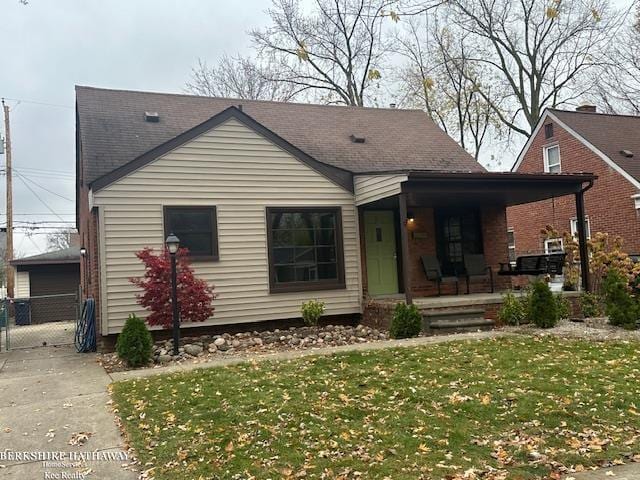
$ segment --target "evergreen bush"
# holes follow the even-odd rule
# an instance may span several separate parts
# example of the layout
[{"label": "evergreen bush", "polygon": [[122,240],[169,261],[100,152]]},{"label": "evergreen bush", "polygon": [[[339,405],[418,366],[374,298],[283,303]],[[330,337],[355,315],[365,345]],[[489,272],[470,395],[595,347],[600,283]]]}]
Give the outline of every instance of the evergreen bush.
[{"label": "evergreen bush", "polygon": [[582,292],[580,296],[580,305],[582,313],[585,318],[590,318],[601,317],[604,313],[602,308],[601,299],[597,294],[593,293],[586,292]]},{"label": "evergreen bush", "polygon": [[569,319],[571,315],[572,311],[572,306],[570,300],[561,294],[557,294],[555,297],[558,315],[558,319]]},{"label": "evergreen bush", "polygon": [[498,312],[498,319],[502,324],[511,325],[520,325],[525,319],[527,315],[527,308],[526,304],[527,300],[526,295],[519,298],[512,292],[507,292],[503,297],[503,302]]},{"label": "evergreen bush", "polygon": [[418,309],[415,305],[408,305],[404,303],[398,303],[395,308],[390,327],[390,337],[396,339],[416,337],[420,333],[422,326],[422,317]]},{"label": "evergreen bush", "polygon": [[120,359],[126,362],[129,367],[137,367],[145,365],[149,363],[151,359],[153,341],[150,333],[146,326],[145,322],[134,314],[130,314],[121,333],[119,335],[116,344],[116,351]]},{"label": "evergreen bush", "polygon": [[604,280],[602,287],[605,305],[605,311],[609,318],[609,322],[613,325],[622,327],[628,329],[636,329],[638,318],[640,313],[637,301],[632,296],[629,290],[628,281],[616,268],[610,268]]},{"label": "evergreen bush", "polygon": [[533,283],[530,304],[529,318],[534,324],[540,328],[552,328],[558,323],[558,306],[550,289],[546,282],[539,280]]}]

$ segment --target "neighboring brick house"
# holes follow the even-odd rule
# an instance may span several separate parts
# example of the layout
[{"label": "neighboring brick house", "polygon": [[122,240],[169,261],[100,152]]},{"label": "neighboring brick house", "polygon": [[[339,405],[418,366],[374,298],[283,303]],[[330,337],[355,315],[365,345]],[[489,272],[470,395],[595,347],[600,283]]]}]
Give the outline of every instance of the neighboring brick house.
[{"label": "neighboring brick house", "polygon": [[[595,107],[583,106],[574,111],[550,109],[545,111],[513,167],[512,172],[525,173],[543,172],[556,173],[590,172],[598,177],[592,188],[585,192],[585,214],[587,221],[587,235],[602,231],[623,238],[625,250],[632,255],[640,255],[640,117],[596,113]],[[560,242],[542,238],[541,230],[547,225],[552,225],[558,232],[576,232],[576,209],[573,196],[563,196],[525,205],[510,207],[507,212],[508,224],[511,233],[511,255],[542,252],[560,248]]]}]

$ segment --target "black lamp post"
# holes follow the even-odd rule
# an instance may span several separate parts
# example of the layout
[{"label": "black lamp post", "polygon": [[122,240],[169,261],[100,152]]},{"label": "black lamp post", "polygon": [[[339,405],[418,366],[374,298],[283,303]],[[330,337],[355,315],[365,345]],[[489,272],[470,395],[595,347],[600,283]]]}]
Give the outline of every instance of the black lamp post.
[{"label": "black lamp post", "polygon": [[172,233],[170,233],[165,242],[171,258],[171,276],[172,298],[173,322],[173,355],[176,356],[179,352],[179,342],[180,338],[179,323],[179,314],[177,296],[177,283],[176,260],[176,255],[179,248],[179,238]]}]

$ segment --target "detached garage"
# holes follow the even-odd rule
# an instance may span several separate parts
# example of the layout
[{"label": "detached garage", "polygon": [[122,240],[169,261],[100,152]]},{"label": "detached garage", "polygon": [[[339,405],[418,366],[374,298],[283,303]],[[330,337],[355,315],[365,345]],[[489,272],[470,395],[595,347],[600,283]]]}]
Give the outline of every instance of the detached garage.
[{"label": "detached garage", "polygon": [[71,247],[66,249],[14,260],[10,263],[16,268],[15,296],[16,304],[25,305],[19,322],[36,324],[42,323],[73,320],[77,317],[78,301],[78,291],[80,283],[80,247]]}]

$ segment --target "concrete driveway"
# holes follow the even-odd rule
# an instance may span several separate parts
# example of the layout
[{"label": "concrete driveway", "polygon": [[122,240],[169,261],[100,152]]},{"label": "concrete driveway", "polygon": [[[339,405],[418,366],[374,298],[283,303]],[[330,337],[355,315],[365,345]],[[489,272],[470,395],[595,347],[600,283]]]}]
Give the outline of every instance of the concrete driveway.
[{"label": "concrete driveway", "polygon": [[[26,350],[17,350],[0,354],[0,478],[17,479],[135,479],[139,476],[129,469],[121,438],[107,403],[110,399],[106,389],[111,380],[92,354],[78,354],[73,347],[49,347]],[[16,458],[17,452],[27,452],[20,458]]]}]

